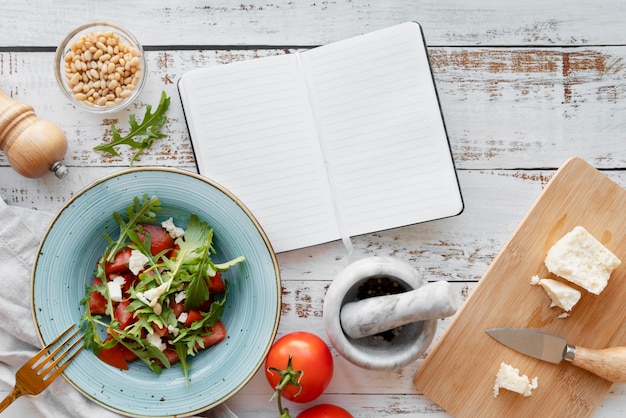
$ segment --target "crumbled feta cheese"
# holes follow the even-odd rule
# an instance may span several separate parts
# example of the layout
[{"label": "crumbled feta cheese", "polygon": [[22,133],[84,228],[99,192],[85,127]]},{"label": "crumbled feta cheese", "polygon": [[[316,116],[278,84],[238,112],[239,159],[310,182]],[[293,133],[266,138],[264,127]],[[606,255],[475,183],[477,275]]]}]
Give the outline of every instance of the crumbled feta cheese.
[{"label": "crumbled feta cheese", "polygon": [[185,232],[182,228],[175,226],[174,221],[173,223],[173,218],[170,217],[170,218],[165,221],[162,222],[161,225],[169,234],[173,239],[179,238],[184,236],[184,232]]},{"label": "crumbled feta cheese", "polygon": [[121,302],[122,298],[122,286],[126,280],[121,276],[115,276],[111,281],[107,281],[107,285],[110,299],[114,302]]},{"label": "crumbled feta cheese", "polygon": [[140,271],[142,271],[150,259],[138,250],[132,250],[131,255],[129,259],[129,268],[134,275],[138,275]]},{"label": "crumbled feta cheese", "polygon": [[158,334],[153,333],[147,335],[146,339],[149,343],[158,348],[162,351],[164,351],[166,347],[166,345]]},{"label": "crumbled feta cheese", "polygon": [[539,284],[540,279],[538,275],[533,275],[531,279],[531,285],[534,285],[532,286]]},{"label": "crumbled feta cheese", "polygon": [[175,294],[175,301],[176,303],[180,303],[187,298],[185,297],[187,296],[185,291],[181,291]]},{"label": "crumbled feta cheese", "polygon": [[169,333],[176,337],[178,336],[180,331],[179,328],[175,327],[171,325],[168,325],[167,328]]},{"label": "crumbled feta cheese", "polygon": [[186,322],[188,317],[188,313],[186,312],[182,312],[177,319],[179,323],[184,323]]},{"label": "crumbled feta cheese", "polygon": [[493,390],[494,398],[497,398],[500,388],[506,389],[515,392],[519,393],[526,397],[530,396],[533,389],[538,388],[538,378],[534,377],[531,382],[526,375],[520,375],[520,371],[512,366],[503,362],[502,362],[499,370],[496,376],[496,379]]},{"label": "crumbled feta cheese", "polygon": [[160,296],[166,291],[170,284],[170,281],[168,281],[155,288],[150,289],[144,292],[143,296],[150,301],[149,304],[152,308],[156,305]]}]

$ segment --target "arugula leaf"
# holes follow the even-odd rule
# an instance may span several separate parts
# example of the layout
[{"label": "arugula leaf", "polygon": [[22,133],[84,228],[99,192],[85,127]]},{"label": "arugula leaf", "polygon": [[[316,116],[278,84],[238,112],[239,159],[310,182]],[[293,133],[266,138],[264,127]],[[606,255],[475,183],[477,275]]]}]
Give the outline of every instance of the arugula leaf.
[{"label": "arugula leaf", "polygon": [[96,151],[107,152],[114,156],[120,156],[115,147],[121,145],[127,145],[136,150],[130,161],[130,167],[144,150],[150,148],[155,140],[164,138],[168,136],[159,132],[167,120],[165,114],[169,107],[170,99],[163,90],[160,101],[154,113],[151,113],[152,108],[151,104],[146,106],[145,114],[141,123],[137,123],[135,114],[130,114],[129,119],[130,131],[123,138],[114,124],[110,125],[113,136],[112,141],[100,144],[93,148]]},{"label": "arugula leaf", "polygon": [[154,195],[150,197],[144,193],[141,203],[138,197],[135,197],[133,205],[128,206],[126,213],[128,217],[128,223],[116,211],[113,215],[120,226],[120,234],[117,241],[113,241],[106,233],[105,237],[110,244],[107,257],[107,261],[112,262],[115,256],[125,245],[126,240],[130,232],[140,223],[154,222],[156,218],[156,213],[162,208],[159,199]]},{"label": "arugula leaf", "polygon": [[187,360],[187,352],[185,344],[179,342],[175,344],[175,349],[177,354],[179,358],[179,364],[184,373],[186,384],[187,390],[189,387],[189,372],[190,366]]}]

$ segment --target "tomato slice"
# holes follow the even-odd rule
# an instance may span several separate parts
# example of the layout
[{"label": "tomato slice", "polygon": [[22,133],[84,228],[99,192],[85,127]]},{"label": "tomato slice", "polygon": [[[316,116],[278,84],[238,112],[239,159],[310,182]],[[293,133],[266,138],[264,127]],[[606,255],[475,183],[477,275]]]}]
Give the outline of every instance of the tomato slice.
[{"label": "tomato slice", "polygon": [[133,312],[129,312],[127,309],[131,302],[127,300],[123,300],[116,305],[114,313],[114,317],[119,321],[120,325],[120,329],[124,329],[136,321]]},{"label": "tomato slice", "polygon": [[[217,344],[225,339],[227,335],[226,329],[224,325],[221,321],[217,321],[215,325],[207,328],[207,334],[203,335],[204,349],[212,346]],[[196,346],[197,350],[202,348],[197,345]]]},{"label": "tomato slice", "polygon": [[184,313],[184,303],[182,302],[176,302],[175,300],[171,300],[170,305],[171,308],[175,317],[178,318],[183,311]]},{"label": "tomato slice", "polygon": [[131,272],[127,272],[120,275],[126,280],[122,286],[122,291],[126,294],[128,293],[130,289],[133,284],[137,284],[140,280],[138,276],[135,275]]},{"label": "tomato slice", "polygon": [[208,288],[210,292],[217,293],[223,293],[225,290],[225,286],[220,272],[216,272],[215,276],[209,277],[209,279]]},{"label": "tomato slice", "polygon": [[170,364],[171,365],[177,363],[180,359],[177,353],[174,349],[168,348],[166,348],[163,352],[163,353],[168,360]]},{"label": "tomato slice", "polygon": [[129,363],[134,361],[138,359],[137,355],[125,346],[118,344],[118,346],[121,347],[122,352],[123,350],[125,360]]},{"label": "tomato slice", "polygon": [[151,240],[151,252],[153,256],[165,250],[172,249],[174,246],[174,240],[164,228],[158,225],[142,224],[142,226],[144,233],[139,235],[142,240],[143,240],[146,232],[150,234]]},{"label": "tomato slice", "polygon": [[[92,314],[106,314],[106,304],[107,306],[106,298],[98,291],[92,291],[90,294],[89,309]],[[96,277],[93,283],[95,285],[101,285],[102,281],[100,278]]]},{"label": "tomato slice", "polygon": [[152,329],[153,327],[155,333],[161,337],[166,337],[168,334],[169,336],[169,331],[167,327],[160,327],[153,323],[152,325]]},{"label": "tomato slice", "polygon": [[107,277],[111,274],[121,275],[130,271],[128,267],[129,261],[131,254],[132,250],[127,247],[125,249],[117,253],[114,257],[113,262],[105,262],[105,273]]},{"label": "tomato slice", "polygon": [[114,367],[124,370],[128,370],[128,364],[126,358],[125,349],[121,344],[117,344],[109,349],[102,349],[98,355],[98,358],[102,361]]},{"label": "tomato slice", "polygon": [[193,309],[188,312],[187,318],[184,324],[186,327],[190,327],[193,322],[203,319],[203,317],[199,311],[194,309]]}]

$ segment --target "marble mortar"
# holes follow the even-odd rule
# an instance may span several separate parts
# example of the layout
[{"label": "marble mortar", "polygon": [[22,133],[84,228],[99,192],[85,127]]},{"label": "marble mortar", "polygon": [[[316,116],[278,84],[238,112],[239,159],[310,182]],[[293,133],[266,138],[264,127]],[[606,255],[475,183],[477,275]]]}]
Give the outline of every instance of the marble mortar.
[{"label": "marble mortar", "polygon": [[[359,367],[375,370],[392,370],[406,366],[423,354],[433,341],[437,326],[437,320],[454,314],[458,307],[458,300],[451,286],[445,281],[428,284],[415,268],[395,258],[377,256],[365,258],[351,264],[340,273],[331,284],[326,295],[323,312],[327,334],[332,344],[343,357]],[[371,278],[386,278],[396,281],[402,288],[403,292],[394,295],[376,296],[360,300],[357,296],[360,288]],[[376,334],[394,329],[393,337],[388,339],[372,337]]]}]

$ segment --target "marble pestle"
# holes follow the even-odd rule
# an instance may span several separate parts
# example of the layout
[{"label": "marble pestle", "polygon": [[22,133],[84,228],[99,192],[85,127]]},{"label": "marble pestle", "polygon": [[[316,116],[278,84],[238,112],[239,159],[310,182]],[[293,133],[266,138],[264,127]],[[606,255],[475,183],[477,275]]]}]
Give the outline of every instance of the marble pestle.
[{"label": "marble pestle", "polygon": [[340,323],[345,334],[352,338],[360,338],[372,335],[414,322],[440,319],[454,314],[458,307],[458,299],[451,285],[445,281],[436,281],[413,290],[397,294],[372,297],[353,302],[346,303],[340,310]]}]

